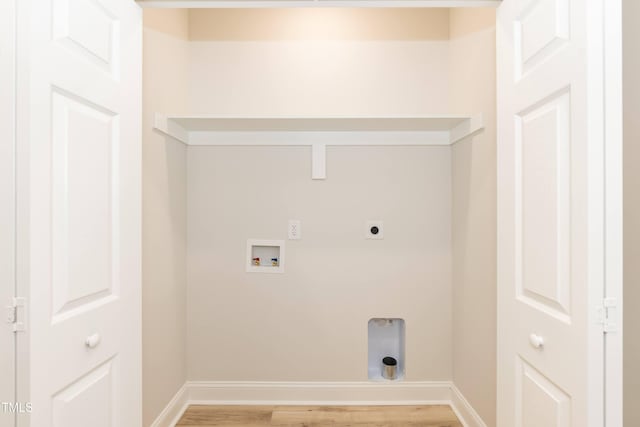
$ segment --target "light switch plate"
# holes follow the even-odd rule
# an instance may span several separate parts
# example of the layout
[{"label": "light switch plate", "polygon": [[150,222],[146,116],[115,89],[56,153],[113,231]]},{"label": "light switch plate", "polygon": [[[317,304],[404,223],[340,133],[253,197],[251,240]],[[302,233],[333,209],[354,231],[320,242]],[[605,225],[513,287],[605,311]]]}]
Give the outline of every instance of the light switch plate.
[{"label": "light switch plate", "polygon": [[301,226],[301,221],[299,220],[289,220],[288,227],[288,236],[289,240],[300,240],[301,238],[302,233]]}]

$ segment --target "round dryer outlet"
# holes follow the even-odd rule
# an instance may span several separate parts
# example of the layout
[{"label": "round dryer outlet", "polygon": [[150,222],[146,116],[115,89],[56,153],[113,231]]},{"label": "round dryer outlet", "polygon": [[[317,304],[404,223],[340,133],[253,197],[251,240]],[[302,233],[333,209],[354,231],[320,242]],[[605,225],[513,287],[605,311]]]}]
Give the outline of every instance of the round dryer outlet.
[{"label": "round dryer outlet", "polygon": [[375,239],[380,240],[384,238],[383,220],[370,220],[366,222],[365,231],[365,239]]}]

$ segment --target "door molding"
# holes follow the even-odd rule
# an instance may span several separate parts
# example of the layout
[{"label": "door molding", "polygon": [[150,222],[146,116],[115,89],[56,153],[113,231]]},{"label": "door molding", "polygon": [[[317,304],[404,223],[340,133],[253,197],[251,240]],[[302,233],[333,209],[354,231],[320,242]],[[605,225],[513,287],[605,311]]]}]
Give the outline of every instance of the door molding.
[{"label": "door molding", "polygon": [[[16,295],[15,213],[16,191],[15,163],[16,149],[16,13],[16,0],[8,0],[0,3],[0,207],[0,278],[0,307],[2,315],[0,322],[0,396],[0,402],[17,402],[16,393],[15,374],[16,368],[15,349],[16,337],[12,326],[5,317],[12,316],[9,306],[13,306],[13,299]],[[14,425],[16,417],[14,413],[4,411],[0,406],[0,427],[9,427]]]},{"label": "door molding", "polygon": [[604,385],[605,427],[623,426],[623,206],[623,76],[622,0],[607,0],[604,12],[600,18],[604,17],[604,87],[605,187],[605,297],[615,299],[616,307],[609,312],[609,320],[615,324],[615,330],[605,334],[605,376]]},{"label": "door molding", "polygon": [[[16,157],[15,161],[16,173],[16,194],[21,196],[16,199],[16,254],[17,265],[16,270],[16,293],[23,297],[29,297],[29,267],[28,263],[29,245],[27,241],[29,217],[29,204],[26,195],[29,191],[28,144],[28,132],[29,96],[17,96],[17,94],[28,94],[29,81],[28,77],[29,63],[28,59],[30,46],[28,41],[30,28],[28,16],[29,4],[25,1],[15,0],[17,17],[16,22],[16,97],[15,103],[16,109]],[[29,313],[25,312],[26,329],[16,337],[16,368],[17,388],[16,399],[21,402],[26,402],[30,400],[30,385],[29,381],[30,369],[29,363],[30,357],[30,348],[29,343],[30,335],[28,319]],[[30,414],[18,414],[16,427],[30,427]]]}]

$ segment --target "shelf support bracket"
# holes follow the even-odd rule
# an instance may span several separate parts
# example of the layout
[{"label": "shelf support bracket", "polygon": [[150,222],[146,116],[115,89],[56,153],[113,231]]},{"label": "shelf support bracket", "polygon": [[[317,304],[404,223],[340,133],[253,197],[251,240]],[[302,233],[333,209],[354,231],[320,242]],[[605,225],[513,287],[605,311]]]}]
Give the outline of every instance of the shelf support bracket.
[{"label": "shelf support bracket", "polygon": [[451,130],[450,143],[452,145],[469,137],[474,135],[484,128],[483,119],[482,113],[474,116],[455,127]]},{"label": "shelf support bracket", "polygon": [[170,120],[167,116],[157,113],[156,113],[154,117],[154,128],[163,133],[189,146],[189,133],[183,128]]},{"label": "shelf support bracket", "polygon": [[322,180],[326,179],[326,144],[312,144],[312,180]]}]

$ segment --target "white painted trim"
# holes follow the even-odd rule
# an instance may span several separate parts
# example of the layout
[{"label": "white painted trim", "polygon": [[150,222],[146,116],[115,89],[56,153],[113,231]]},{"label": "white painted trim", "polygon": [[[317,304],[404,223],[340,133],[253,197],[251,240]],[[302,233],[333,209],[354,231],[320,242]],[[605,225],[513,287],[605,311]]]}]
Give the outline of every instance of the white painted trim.
[{"label": "white painted trim", "polygon": [[314,144],[312,147],[312,179],[317,180],[322,180],[326,179],[326,144]]},{"label": "white painted trim", "polygon": [[160,131],[172,137],[185,144],[189,144],[189,133],[182,127],[173,121],[169,120],[167,116],[157,113],[155,113],[153,122],[155,129]]},{"label": "white painted trim", "polygon": [[251,0],[225,0],[136,0],[142,8],[256,8],[327,7],[370,8],[374,7],[381,8],[448,8],[463,7],[467,8],[478,7],[498,7],[502,0],[318,0],[286,0],[282,1],[274,0],[269,1]]},{"label": "white painted trim", "polygon": [[457,387],[452,383],[451,388],[452,395],[451,398],[451,406],[463,425],[466,427],[487,427],[487,426],[476,411],[466,399]]},{"label": "white painted trim", "polygon": [[[16,293],[22,297],[30,298],[30,263],[31,243],[29,238],[31,215],[31,201],[28,196],[32,185],[29,163],[30,137],[31,130],[29,120],[32,104],[30,96],[31,75],[33,65],[30,59],[31,41],[31,2],[23,1],[15,1],[17,19],[16,24],[16,111],[16,194],[21,196],[16,198]],[[16,345],[16,361],[17,392],[16,399],[19,403],[31,401],[32,390],[31,379],[31,345],[32,335],[30,325],[30,313],[25,313],[26,330],[17,336]],[[18,414],[16,427],[31,427],[30,414]]]},{"label": "white painted trim", "polygon": [[186,410],[190,403],[188,399],[188,395],[187,384],[185,383],[178,391],[160,414],[151,425],[150,427],[173,427],[180,419]]},{"label": "white painted trim", "polygon": [[453,128],[450,132],[450,144],[452,145],[466,138],[474,135],[484,128],[483,119],[482,113],[477,115],[473,116],[468,120]]},{"label": "white painted trim", "polygon": [[617,299],[617,306],[609,312],[610,319],[616,324],[616,330],[605,334],[605,396],[604,409],[606,426],[622,426],[624,417],[623,404],[623,305],[623,139],[623,71],[622,0],[608,0],[604,9],[604,94],[605,180],[605,238],[605,297]]},{"label": "white painted trim", "polygon": [[369,406],[384,405],[450,405],[464,427],[488,427],[457,388],[450,381],[390,382],[261,382],[207,381],[187,381],[153,423],[150,427],[174,427],[189,405],[316,405],[349,406],[365,405]]},{"label": "white painted trim", "polygon": [[446,131],[423,132],[417,131],[355,131],[351,132],[317,131],[300,132],[290,131],[241,131],[219,132],[205,132],[193,131],[188,133],[186,140],[182,140],[180,135],[176,133],[168,134],[190,146],[310,146],[318,144],[329,146],[428,146],[434,145],[439,146],[450,146],[450,133]]},{"label": "white painted trim", "polygon": [[306,146],[321,144],[329,146],[338,145],[382,145],[386,146],[425,145],[451,145],[478,132],[484,128],[482,115],[377,116],[331,117],[303,117],[299,116],[277,117],[184,116],[156,113],[154,117],[154,128],[187,145],[296,146]]},{"label": "white painted trim", "polygon": [[586,350],[587,364],[587,413],[588,427],[599,427],[604,425],[605,413],[605,341],[603,333],[603,325],[599,322],[597,307],[602,306],[605,294],[604,289],[606,285],[605,210],[605,106],[604,95],[605,91],[604,62],[605,39],[604,16],[608,0],[586,0],[587,22],[587,77],[586,81],[587,117],[587,154],[586,175],[588,189],[586,213],[588,217],[588,242],[586,246],[589,262],[587,269],[585,294],[588,307],[594,307],[587,311],[587,346]]},{"label": "white painted trim", "polygon": [[[18,385],[22,385],[22,378],[18,378],[18,384],[16,384],[16,350],[17,334],[14,330],[14,324],[5,322],[5,310],[12,306],[16,296],[16,222],[16,155],[17,151],[16,112],[17,74],[16,57],[17,27],[16,29],[17,5],[15,0],[8,0],[0,3],[0,204],[0,275],[0,308],[3,317],[0,323],[0,372],[0,400],[9,402],[18,401],[16,393]],[[7,412],[0,412],[0,425],[15,425],[16,415]]]},{"label": "white painted trim", "polygon": [[265,405],[276,404],[283,405],[354,405],[417,404],[448,404],[450,400],[451,382],[402,382],[392,383],[370,382],[214,382],[193,381],[188,383],[190,403],[207,404],[242,404]]}]

